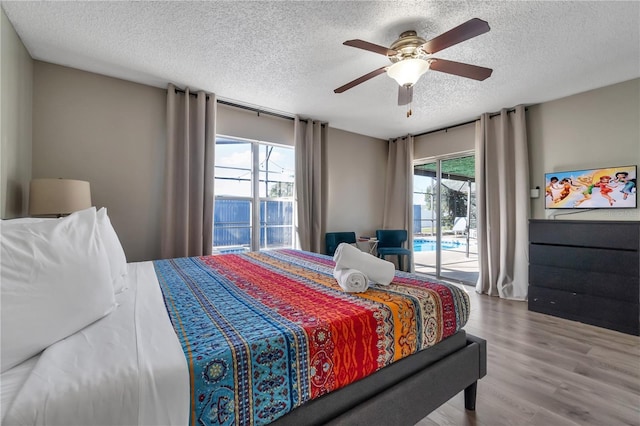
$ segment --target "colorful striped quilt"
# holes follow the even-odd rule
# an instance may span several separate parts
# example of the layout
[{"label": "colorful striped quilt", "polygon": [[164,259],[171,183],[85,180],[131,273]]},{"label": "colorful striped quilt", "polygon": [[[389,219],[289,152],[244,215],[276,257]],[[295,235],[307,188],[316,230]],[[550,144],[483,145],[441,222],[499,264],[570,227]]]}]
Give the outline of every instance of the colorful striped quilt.
[{"label": "colorful striped quilt", "polygon": [[153,262],[167,309],[188,361],[192,399],[190,425],[267,424],[307,401],[360,379],[397,360],[430,346],[455,333],[466,323],[469,312],[468,294],[455,286],[432,282],[416,275],[398,272],[392,284],[386,287],[374,286],[361,294],[344,293],[332,275],[334,264],[330,257],[296,250],[275,250],[257,252],[164,260]]}]

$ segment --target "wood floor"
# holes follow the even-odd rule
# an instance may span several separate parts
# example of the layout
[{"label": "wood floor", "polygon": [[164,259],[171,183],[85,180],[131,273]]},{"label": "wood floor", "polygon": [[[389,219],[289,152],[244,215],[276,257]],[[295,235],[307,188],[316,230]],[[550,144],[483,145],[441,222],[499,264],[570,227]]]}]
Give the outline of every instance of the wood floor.
[{"label": "wood floor", "polygon": [[469,321],[465,327],[467,332],[487,340],[488,362],[488,373],[478,384],[476,412],[465,411],[462,392],[420,422],[418,426],[469,425],[487,426],[504,425],[591,425],[602,426],[625,425],[640,425],[640,338],[601,328],[528,311],[526,302],[509,301],[477,294],[472,287],[465,287],[470,295],[472,310]]}]

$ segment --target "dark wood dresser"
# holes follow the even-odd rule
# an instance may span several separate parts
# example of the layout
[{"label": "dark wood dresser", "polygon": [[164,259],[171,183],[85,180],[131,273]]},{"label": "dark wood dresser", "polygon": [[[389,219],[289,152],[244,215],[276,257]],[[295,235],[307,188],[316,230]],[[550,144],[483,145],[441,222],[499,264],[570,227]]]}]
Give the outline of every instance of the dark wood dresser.
[{"label": "dark wood dresser", "polygon": [[529,285],[528,306],[530,310],[640,336],[640,221],[529,220]]}]

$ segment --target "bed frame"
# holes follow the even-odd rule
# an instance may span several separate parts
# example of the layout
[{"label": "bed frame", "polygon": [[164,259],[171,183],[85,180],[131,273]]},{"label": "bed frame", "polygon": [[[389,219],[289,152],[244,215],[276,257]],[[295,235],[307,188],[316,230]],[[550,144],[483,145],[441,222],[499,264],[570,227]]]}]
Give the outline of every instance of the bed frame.
[{"label": "bed frame", "polygon": [[486,340],[467,334],[462,330],[434,346],[398,361],[359,381],[304,404],[272,423],[276,426],[313,425],[325,424],[336,425],[413,425],[464,389],[465,409],[475,410],[477,381],[486,375]]}]

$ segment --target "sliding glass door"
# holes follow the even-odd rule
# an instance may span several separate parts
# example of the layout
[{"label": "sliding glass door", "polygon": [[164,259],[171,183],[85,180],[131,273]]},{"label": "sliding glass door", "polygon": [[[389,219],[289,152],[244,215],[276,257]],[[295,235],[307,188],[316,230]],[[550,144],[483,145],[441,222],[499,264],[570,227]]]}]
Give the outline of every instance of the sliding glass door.
[{"label": "sliding glass door", "polygon": [[475,170],[474,154],[464,156],[443,158],[414,165],[414,255],[416,272],[421,272],[456,281],[474,284],[477,279],[478,273],[476,233]]}]

